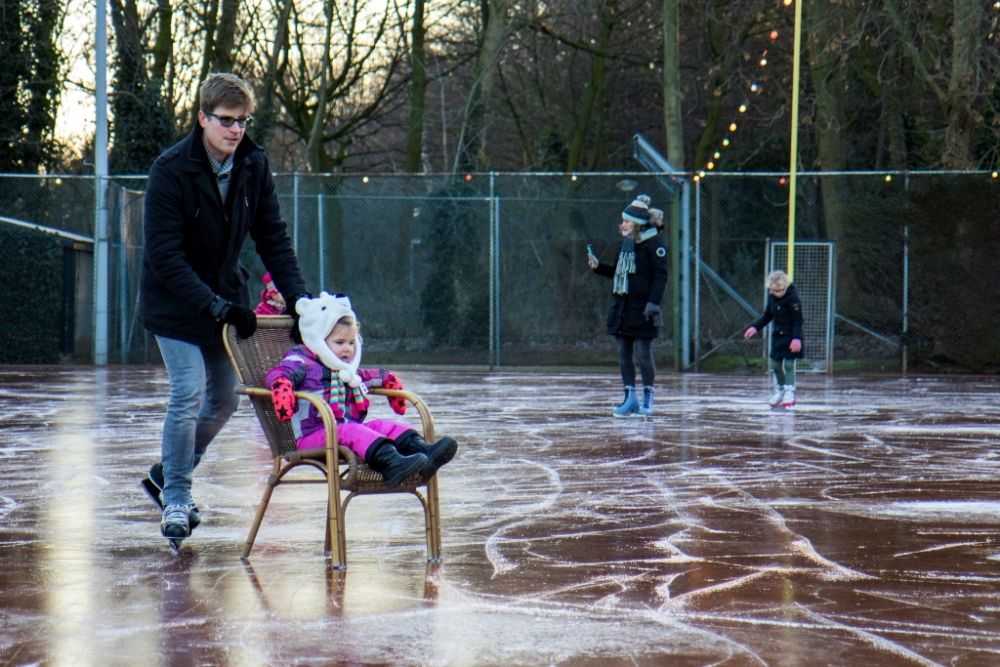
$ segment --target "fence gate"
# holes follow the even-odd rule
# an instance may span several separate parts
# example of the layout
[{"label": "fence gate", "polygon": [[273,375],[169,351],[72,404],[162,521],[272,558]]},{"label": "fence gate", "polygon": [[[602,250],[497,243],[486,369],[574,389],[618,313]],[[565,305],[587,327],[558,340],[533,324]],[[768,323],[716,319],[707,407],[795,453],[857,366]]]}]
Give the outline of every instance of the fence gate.
[{"label": "fence gate", "polygon": [[[803,336],[804,358],[799,362],[798,369],[807,372],[833,372],[834,276],[834,244],[830,242],[795,242],[793,282],[796,286],[803,310]],[[770,242],[768,251],[767,273],[777,270],[787,270],[788,258],[788,242]],[[770,327],[767,327],[765,354],[770,350]],[[764,288],[764,303],[766,304],[767,292]]]}]

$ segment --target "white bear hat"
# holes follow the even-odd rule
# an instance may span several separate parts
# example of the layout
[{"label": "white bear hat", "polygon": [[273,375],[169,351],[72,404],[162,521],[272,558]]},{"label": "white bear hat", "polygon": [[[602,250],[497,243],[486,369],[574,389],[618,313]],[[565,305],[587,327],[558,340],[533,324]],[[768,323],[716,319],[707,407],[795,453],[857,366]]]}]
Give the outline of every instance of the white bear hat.
[{"label": "white bear hat", "polygon": [[357,324],[358,320],[352,308],[349,298],[342,294],[331,295],[324,291],[316,298],[299,298],[294,305],[299,317],[299,327],[303,342],[320,360],[327,367],[338,372],[340,380],[352,387],[361,386],[361,379],[356,372],[360,364],[362,349],[362,341],[360,333],[357,338],[357,350],[351,362],[344,362],[330,349],[325,340],[341,318],[349,315]]}]

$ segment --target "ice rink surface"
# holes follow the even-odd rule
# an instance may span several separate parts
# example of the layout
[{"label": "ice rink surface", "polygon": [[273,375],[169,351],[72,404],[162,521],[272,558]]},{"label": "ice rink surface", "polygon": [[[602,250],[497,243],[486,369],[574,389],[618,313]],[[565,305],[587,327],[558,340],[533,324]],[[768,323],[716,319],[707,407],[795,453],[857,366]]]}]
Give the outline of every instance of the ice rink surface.
[{"label": "ice rink surface", "polygon": [[[387,665],[774,667],[944,665],[953,667],[1000,666],[1000,379],[989,377],[857,377],[800,375],[796,410],[772,412],[766,405],[771,383],[764,375],[660,375],[653,419],[612,420],[610,412],[621,396],[617,374],[403,371],[400,376],[432,409],[438,433],[459,439],[459,456],[440,471],[443,564],[427,565],[420,503],[411,496],[362,497],[352,501],[347,513],[348,568],[332,571],[323,555],[324,501],[322,486],[278,487],[247,565],[238,557],[270,469],[270,454],[246,404],[216,440],[195,476],[194,493],[204,521],[175,557],[158,531],[159,516],[138,485],[158,453],[168,385],[162,368],[0,367],[0,665],[148,666]],[[394,417],[382,398],[375,398],[373,416]]]}]

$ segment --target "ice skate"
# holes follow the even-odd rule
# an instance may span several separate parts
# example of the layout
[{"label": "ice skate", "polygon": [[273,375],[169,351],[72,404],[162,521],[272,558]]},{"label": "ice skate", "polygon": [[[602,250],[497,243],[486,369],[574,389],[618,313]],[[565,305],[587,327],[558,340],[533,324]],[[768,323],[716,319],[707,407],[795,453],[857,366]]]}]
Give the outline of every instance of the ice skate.
[{"label": "ice skate", "polygon": [[781,404],[784,409],[789,410],[794,408],[796,404],[795,391],[794,385],[786,385],[784,389],[784,396]]},{"label": "ice skate", "polygon": [[653,403],[654,387],[650,386],[644,386],[643,388],[642,403],[637,414],[642,417],[651,417],[653,414]]},{"label": "ice skate", "polygon": [[776,385],[775,390],[768,401],[771,408],[774,409],[781,407],[785,392],[784,388],[780,385]]},{"label": "ice skate", "polygon": [[167,505],[163,511],[161,521],[161,534],[167,539],[173,554],[178,554],[181,544],[191,533],[189,522],[189,505]]},{"label": "ice skate", "polygon": [[635,387],[629,386],[624,386],[624,399],[622,403],[614,409],[612,415],[616,418],[625,418],[639,414],[639,406],[635,392]]},{"label": "ice skate", "polygon": [[[149,473],[146,478],[142,480],[140,484],[142,489],[158,508],[162,512],[164,508],[162,501],[162,488],[164,481],[162,463],[158,462],[151,467]],[[189,514],[189,522],[190,530],[192,530],[200,525],[200,513],[196,505],[191,504]]]}]

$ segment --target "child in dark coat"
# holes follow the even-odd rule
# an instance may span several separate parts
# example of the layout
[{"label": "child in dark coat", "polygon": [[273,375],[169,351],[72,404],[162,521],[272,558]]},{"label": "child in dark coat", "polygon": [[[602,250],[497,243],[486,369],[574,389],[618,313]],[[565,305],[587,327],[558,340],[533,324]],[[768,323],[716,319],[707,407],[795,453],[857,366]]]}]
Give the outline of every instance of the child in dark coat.
[{"label": "child in dark coat", "polygon": [[796,360],[803,357],[803,318],[801,304],[796,289],[785,272],[775,271],[768,275],[766,286],[769,292],[766,309],[763,315],[746,330],[744,336],[747,340],[769,323],[773,322],[771,337],[771,367],[775,377],[776,387],[769,401],[772,408],[780,405],[787,409],[793,408],[796,402],[795,385]]}]

